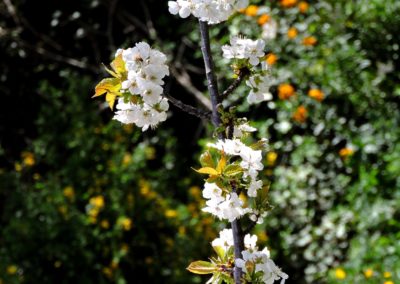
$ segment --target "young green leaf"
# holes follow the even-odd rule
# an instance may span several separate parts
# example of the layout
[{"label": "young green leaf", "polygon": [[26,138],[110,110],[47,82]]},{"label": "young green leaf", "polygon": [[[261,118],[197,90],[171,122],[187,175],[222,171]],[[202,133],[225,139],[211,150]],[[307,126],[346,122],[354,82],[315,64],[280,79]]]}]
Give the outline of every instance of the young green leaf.
[{"label": "young green leaf", "polygon": [[204,261],[194,261],[196,262],[192,262],[187,268],[190,272],[197,274],[210,274],[216,272],[218,269],[216,265],[210,262]]}]

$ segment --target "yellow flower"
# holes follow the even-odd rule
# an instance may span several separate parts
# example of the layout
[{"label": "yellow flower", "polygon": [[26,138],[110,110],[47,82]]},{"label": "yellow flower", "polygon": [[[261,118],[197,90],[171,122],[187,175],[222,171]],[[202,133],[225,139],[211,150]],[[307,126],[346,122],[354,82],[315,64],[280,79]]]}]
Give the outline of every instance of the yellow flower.
[{"label": "yellow flower", "polygon": [[165,212],[165,216],[168,218],[176,218],[178,216],[178,212],[175,210],[171,209],[167,209]]},{"label": "yellow flower", "polygon": [[307,2],[303,1],[301,1],[298,5],[299,11],[302,13],[306,13],[309,7],[309,4]]},{"label": "yellow flower", "polygon": [[308,46],[312,46],[316,45],[317,41],[317,39],[316,38],[312,36],[307,36],[309,37],[305,37],[303,40],[303,45]]},{"label": "yellow flower", "polygon": [[195,199],[196,197],[196,199],[201,197],[201,189],[197,186],[193,186],[189,188],[189,192]]},{"label": "yellow flower", "polygon": [[126,166],[130,164],[132,157],[130,153],[125,153],[123,157],[122,162],[123,166]]},{"label": "yellow flower", "polygon": [[264,14],[262,15],[258,18],[257,23],[261,26],[268,22],[270,20],[270,16],[268,14]]},{"label": "yellow flower", "polygon": [[321,90],[317,89],[310,89],[308,92],[308,96],[320,102],[324,99],[325,95],[324,94]]},{"label": "yellow flower", "polygon": [[293,115],[293,119],[298,122],[300,123],[304,123],[306,120],[308,116],[308,112],[306,108],[303,106],[299,106],[296,110],[294,114]]},{"label": "yellow flower", "polygon": [[18,172],[22,171],[22,165],[19,163],[15,163],[14,166],[15,170]]},{"label": "yellow flower", "polygon": [[390,278],[391,277],[391,273],[389,271],[385,271],[383,274],[384,278]]},{"label": "yellow flower", "polygon": [[257,234],[258,238],[259,241],[262,242],[266,242],[268,239],[268,237],[265,231],[261,231],[261,232]]},{"label": "yellow flower", "polygon": [[296,5],[297,1],[298,0],[281,0],[280,3],[283,7],[287,8],[292,7],[295,5]]},{"label": "yellow flower", "polygon": [[11,265],[7,266],[6,270],[7,274],[13,275],[17,273],[18,267],[15,265]]},{"label": "yellow flower", "polygon": [[345,279],[346,277],[346,273],[343,269],[339,268],[338,267],[335,271],[335,277],[338,279]]},{"label": "yellow flower", "polygon": [[108,267],[104,267],[102,270],[103,274],[104,274],[109,278],[111,278],[113,273],[112,270]]},{"label": "yellow flower", "polygon": [[277,57],[274,53],[269,53],[268,55],[267,53],[266,59],[266,63],[267,61],[268,65],[272,66],[273,65],[277,62],[278,58]]},{"label": "yellow flower", "polygon": [[121,252],[125,254],[129,252],[129,245],[125,243],[122,243],[120,248]]},{"label": "yellow flower", "polygon": [[269,166],[273,166],[275,163],[278,156],[277,153],[272,151],[273,152],[269,152],[267,155],[267,162]]},{"label": "yellow flower", "polygon": [[72,186],[68,186],[63,189],[63,194],[67,199],[72,200],[74,199],[75,195],[75,194],[74,190]]},{"label": "yellow flower", "polygon": [[180,226],[179,225],[178,230],[179,235],[185,235],[186,233],[186,228],[184,226]]},{"label": "yellow flower", "polygon": [[254,5],[250,5],[245,9],[244,13],[248,16],[256,16],[259,8],[257,7],[259,6]]},{"label": "yellow flower", "polygon": [[373,270],[369,268],[370,269],[365,270],[364,272],[364,276],[367,278],[369,278],[373,276],[374,272]]},{"label": "yellow flower", "polygon": [[58,212],[65,217],[68,211],[68,208],[65,206],[63,205],[58,207]]},{"label": "yellow flower", "polygon": [[150,146],[145,148],[145,153],[146,159],[150,160],[154,160],[156,157],[156,149],[153,147]]},{"label": "yellow flower", "polygon": [[21,157],[22,155],[23,163],[24,165],[29,166],[33,166],[35,163],[35,159],[33,153],[29,152],[22,152]]},{"label": "yellow flower", "polygon": [[129,231],[132,227],[132,220],[130,218],[126,217],[123,217],[119,219],[119,223],[125,231]]},{"label": "yellow flower", "polygon": [[289,98],[295,95],[295,90],[293,86],[289,84],[282,84],[278,86],[278,95],[280,99],[284,100]]},{"label": "yellow flower", "polygon": [[62,262],[58,260],[54,262],[54,267],[57,268],[61,267],[62,263]]},{"label": "yellow flower", "polygon": [[390,280],[389,281],[385,281],[384,284],[394,284],[394,282]]},{"label": "yellow flower", "polygon": [[145,263],[148,265],[152,264],[154,261],[152,257],[146,257],[145,259]]},{"label": "yellow flower", "polygon": [[354,151],[353,149],[347,147],[343,147],[345,148],[340,149],[339,154],[342,158],[345,158],[349,156],[353,155]]},{"label": "yellow flower", "polygon": [[293,39],[293,38],[297,37],[298,33],[297,29],[293,27],[291,29],[290,27],[287,33],[287,35],[289,39]]},{"label": "yellow flower", "polygon": [[105,219],[100,222],[100,226],[104,229],[108,229],[110,226],[110,224],[108,220]]},{"label": "yellow flower", "polygon": [[104,197],[100,195],[90,198],[89,203],[96,208],[100,209],[104,207],[105,204]]}]

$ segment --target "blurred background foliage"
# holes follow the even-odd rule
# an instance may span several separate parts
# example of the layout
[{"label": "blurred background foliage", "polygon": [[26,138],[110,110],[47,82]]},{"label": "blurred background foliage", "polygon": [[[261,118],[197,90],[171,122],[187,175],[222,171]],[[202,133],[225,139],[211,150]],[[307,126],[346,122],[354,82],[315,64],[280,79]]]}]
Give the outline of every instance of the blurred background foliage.
[{"label": "blurred background foliage", "polygon": [[[167,86],[172,94],[187,103],[207,107],[196,20],[182,20],[167,13],[167,1],[86,0],[82,1],[53,1],[1,0],[0,5],[0,91],[0,283],[200,283],[206,281],[185,271],[185,267],[193,260],[207,258],[210,253],[209,242],[216,236],[219,226],[210,216],[202,213],[201,180],[190,168],[198,165],[197,158],[204,144],[202,138],[212,136],[207,122],[186,116],[172,106],[169,119],[156,130],[143,133],[133,127],[123,126],[112,120],[112,113],[102,101],[90,99],[94,86],[105,74],[101,64],[108,62],[117,48],[130,46],[144,39],[169,54],[172,74]],[[400,29],[400,2],[396,0],[326,0],[316,1],[276,0],[270,1],[251,1],[252,6],[232,17],[227,24],[211,28],[217,69],[228,76],[220,79],[220,88],[226,87],[234,76],[228,64],[220,55],[220,46],[229,41],[229,34],[242,34],[252,38],[263,37],[267,42],[267,64],[271,66],[273,100],[254,107],[242,101],[248,91],[244,85],[229,97],[227,104],[238,104],[238,115],[250,118],[259,129],[258,135],[271,141],[265,160],[265,179],[271,181],[270,196],[273,208],[264,225],[255,228],[261,243],[269,246],[276,261],[290,276],[289,283],[398,283],[400,278],[400,112],[399,37]]]}]

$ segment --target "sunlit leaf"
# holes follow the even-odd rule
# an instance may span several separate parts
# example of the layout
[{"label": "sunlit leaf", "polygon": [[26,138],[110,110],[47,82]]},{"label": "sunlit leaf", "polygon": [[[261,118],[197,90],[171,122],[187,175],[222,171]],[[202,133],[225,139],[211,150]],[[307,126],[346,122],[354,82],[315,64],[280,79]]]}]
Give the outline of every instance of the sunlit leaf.
[{"label": "sunlit leaf", "polygon": [[208,167],[215,168],[215,164],[210,153],[211,152],[205,151],[200,157],[200,162],[203,167]]},{"label": "sunlit leaf", "polygon": [[105,94],[106,96],[106,100],[108,103],[111,109],[113,108],[117,96],[121,96],[121,93],[119,92],[121,88],[120,80],[117,78],[106,78],[101,81],[95,88],[95,95],[92,97],[96,97],[101,96]]},{"label": "sunlit leaf", "polygon": [[192,262],[187,268],[190,272],[197,274],[210,274],[216,272],[218,268],[217,267],[216,265],[210,262],[204,261],[194,261],[196,262]]},{"label": "sunlit leaf", "polygon": [[209,167],[205,167],[201,168],[198,170],[194,170],[197,172],[203,174],[208,174],[214,176],[216,176],[220,174],[216,169]]},{"label": "sunlit leaf", "polygon": [[238,175],[243,173],[243,170],[239,165],[235,164],[231,164],[227,166],[226,166],[224,170],[224,175],[231,177]]},{"label": "sunlit leaf", "polygon": [[225,256],[225,249],[224,251],[223,247],[219,246],[213,246],[214,251],[215,251],[220,259],[223,260]]},{"label": "sunlit leaf", "polygon": [[220,160],[219,161],[216,169],[218,173],[220,173],[221,174],[226,165],[226,157],[224,153],[223,153]]}]

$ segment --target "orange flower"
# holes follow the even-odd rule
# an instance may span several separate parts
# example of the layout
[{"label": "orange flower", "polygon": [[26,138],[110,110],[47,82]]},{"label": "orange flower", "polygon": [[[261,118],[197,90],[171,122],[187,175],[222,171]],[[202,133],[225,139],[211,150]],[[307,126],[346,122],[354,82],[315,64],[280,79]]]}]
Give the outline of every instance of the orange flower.
[{"label": "orange flower", "polygon": [[340,148],[339,155],[343,158],[345,158],[349,156],[353,155],[354,151],[352,148],[345,147],[341,149]]},{"label": "orange flower", "polygon": [[270,16],[268,14],[264,14],[262,15],[258,18],[257,23],[261,26],[268,22],[270,20]]},{"label": "orange flower", "polygon": [[298,32],[296,28],[292,27],[291,29],[290,27],[287,33],[288,38],[291,39],[295,38],[297,36]]},{"label": "orange flower", "polygon": [[308,46],[312,46],[316,45],[317,41],[317,39],[315,37],[311,36],[307,37],[306,36],[303,40],[303,45]]},{"label": "orange flower", "polygon": [[297,0],[281,0],[281,2],[280,2],[283,7],[287,8],[295,6],[297,2]]},{"label": "orange flower", "polygon": [[306,13],[309,7],[309,4],[307,2],[303,1],[301,1],[298,5],[299,11],[302,13]]},{"label": "orange flower", "polygon": [[244,13],[248,16],[252,16],[252,17],[257,15],[258,9],[259,9],[258,6],[254,5],[250,5],[245,9]]},{"label": "orange flower", "polygon": [[275,64],[276,63],[278,59],[276,55],[272,53],[268,53],[270,54],[267,54],[266,59],[267,64],[271,66]]},{"label": "orange flower", "polygon": [[321,90],[317,89],[310,89],[308,92],[308,96],[320,102],[324,99],[325,95],[324,94]]},{"label": "orange flower", "polygon": [[293,96],[295,95],[295,90],[293,86],[289,84],[280,84],[278,88],[278,94],[279,98],[283,100],[288,99]]},{"label": "orange flower", "polygon": [[307,109],[303,106],[299,106],[296,110],[294,114],[293,115],[293,119],[298,122],[300,123],[304,123],[306,121],[308,114],[308,113]]}]

